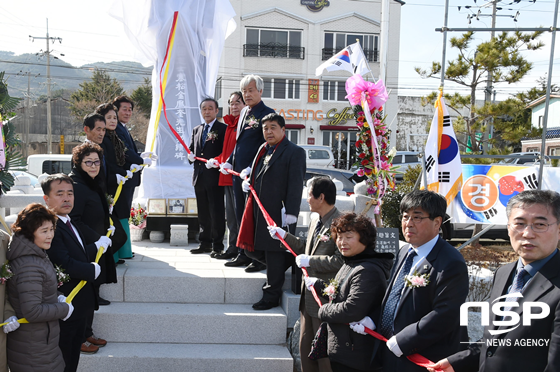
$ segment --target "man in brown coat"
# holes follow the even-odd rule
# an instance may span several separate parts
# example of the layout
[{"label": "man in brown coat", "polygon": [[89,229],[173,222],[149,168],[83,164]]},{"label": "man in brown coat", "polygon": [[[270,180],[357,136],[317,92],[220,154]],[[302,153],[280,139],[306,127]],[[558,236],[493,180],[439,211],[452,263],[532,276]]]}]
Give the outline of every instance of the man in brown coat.
[{"label": "man in brown coat", "polygon": [[[335,206],[336,196],[336,187],[329,177],[315,177],[309,182],[308,202],[311,212],[315,212],[319,215],[312,217],[309,224],[307,239],[302,239],[290,234],[279,228],[269,227],[272,236],[276,237],[276,231],[280,234],[294,251],[299,254],[295,260],[299,267],[306,267],[310,276],[320,278],[326,281],[333,279],[340,268],[343,264],[341,255],[334,241],[330,236],[330,228],[332,221],[341,215]],[[307,357],[311,349],[311,343],[321,323],[318,317],[319,307],[310,291],[305,290],[303,281],[302,284],[302,295],[300,299],[300,340],[299,344],[302,368],[302,372],[326,372],[331,371],[329,358],[325,358],[314,361]]]}]

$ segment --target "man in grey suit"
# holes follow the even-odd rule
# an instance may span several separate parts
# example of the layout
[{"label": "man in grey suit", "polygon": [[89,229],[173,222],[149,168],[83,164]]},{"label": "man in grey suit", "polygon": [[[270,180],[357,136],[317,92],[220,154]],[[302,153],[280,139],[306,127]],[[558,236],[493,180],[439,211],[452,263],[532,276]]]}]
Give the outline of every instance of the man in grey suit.
[{"label": "man in grey suit", "polygon": [[[285,119],[274,112],[262,118],[262,129],[266,143],[260,147],[253,161],[250,173],[242,185],[244,191],[249,193],[249,185],[252,185],[264,208],[278,226],[289,226],[291,232],[295,232],[295,227],[300,208],[306,164],[305,151],[288,140],[285,135]],[[252,200],[254,196],[250,193],[242,220],[238,237],[238,246],[244,249],[248,257],[267,265],[267,281],[263,287],[263,298],[252,306],[254,310],[265,310],[278,306],[282,294],[285,272],[294,262],[293,256],[277,241],[272,239],[267,228],[267,222],[257,203]]]},{"label": "man in grey suit", "polygon": [[[406,356],[418,353],[433,361],[461,350],[461,342],[468,342],[466,329],[460,326],[460,307],[464,302],[468,293],[469,281],[466,264],[461,254],[451,245],[439,237],[439,230],[445,216],[447,204],[445,198],[434,192],[423,190],[416,190],[404,196],[400,206],[403,236],[409,244],[402,247],[396,260],[382,305],[381,318],[377,323],[378,327],[377,331],[388,339],[386,346],[380,347],[377,355],[386,372],[419,372],[427,370],[409,361]],[[425,283],[415,286],[408,280],[410,276],[423,277]],[[370,318],[366,317],[359,322],[369,328],[375,327]]]},{"label": "man in grey suit", "polygon": [[[302,239],[289,233],[278,227],[269,227],[270,235],[277,240],[276,232],[280,234],[294,251],[299,254],[296,258],[296,264],[300,267],[306,267],[309,275],[327,281],[334,278],[343,264],[342,257],[334,241],[330,236],[331,222],[341,215],[340,211],[335,207],[336,197],[336,186],[329,177],[314,177],[308,184],[308,202],[311,212],[317,212],[310,220],[307,239]],[[300,339],[299,343],[302,372],[327,372],[331,370],[329,358],[314,360],[307,358],[311,350],[311,343],[321,323],[318,317],[319,307],[310,291],[305,290],[305,285],[302,281],[302,293],[299,306],[300,314]],[[322,298],[323,304],[327,301]]]},{"label": "man in grey suit", "polygon": [[[513,315],[506,315],[502,318],[490,313],[490,325],[485,327],[482,342],[473,344],[466,350],[439,361],[432,370],[439,369],[447,372],[454,371],[508,372],[515,371],[560,371],[560,255],[557,248],[560,236],[560,194],[554,191],[531,190],[522,192],[511,198],[507,205],[508,229],[512,247],[519,256],[518,260],[499,268],[495,274],[489,304],[496,304],[499,298],[505,299],[502,310],[510,311]],[[537,302],[538,308],[525,308],[531,302]],[[530,325],[523,324],[529,316],[531,320]],[[509,321],[514,324],[503,324]]]}]

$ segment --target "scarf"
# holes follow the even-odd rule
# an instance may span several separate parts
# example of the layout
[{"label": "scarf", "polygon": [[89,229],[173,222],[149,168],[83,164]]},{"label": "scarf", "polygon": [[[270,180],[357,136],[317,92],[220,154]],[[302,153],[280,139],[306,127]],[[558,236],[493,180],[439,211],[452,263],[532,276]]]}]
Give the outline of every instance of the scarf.
[{"label": "scarf", "polygon": [[116,161],[117,165],[121,167],[124,166],[125,162],[125,154],[126,148],[124,144],[121,139],[117,136],[116,131],[112,130],[106,130],[106,132],[110,139],[113,145],[115,152]]}]

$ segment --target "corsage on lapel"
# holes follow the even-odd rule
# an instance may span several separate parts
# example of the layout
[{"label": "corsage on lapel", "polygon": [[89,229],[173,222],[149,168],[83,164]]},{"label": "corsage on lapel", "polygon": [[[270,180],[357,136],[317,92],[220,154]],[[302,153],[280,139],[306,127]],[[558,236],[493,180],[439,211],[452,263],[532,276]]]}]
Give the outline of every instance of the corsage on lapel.
[{"label": "corsage on lapel", "polygon": [[338,292],[338,288],[339,282],[335,279],[331,279],[328,284],[325,285],[325,288],[322,293],[324,297],[325,296],[329,298],[329,302],[332,302]]},{"label": "corsage on lapel", "polygon": [[430,275],[428,274],[418,275],[418,274],[417,270],[411,275],[409,275],[405,276],[405,282],[406,286],[413,289],[416,288],[425,287],[430,283],[429,278],[430,280]]},{"label": "corsage on lapel", "polygon": [[246,126],[245,129],[258,129],[259,125],[259,121],[253,116],[249,116],[251,117],[246,118],[245,122]]},{"label": "corsage on lapel", "polygon": [[207,138],[206,141],[212,141],[212,144],[218,138],[218,134],[217,131],[212,131],[207,134]]}]

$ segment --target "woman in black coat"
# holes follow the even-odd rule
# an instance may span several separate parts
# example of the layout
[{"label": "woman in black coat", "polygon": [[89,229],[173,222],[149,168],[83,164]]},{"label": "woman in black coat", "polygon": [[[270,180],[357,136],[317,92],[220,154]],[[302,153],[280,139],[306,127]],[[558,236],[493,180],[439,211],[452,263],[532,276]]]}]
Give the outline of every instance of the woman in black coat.
[{"label": "woman in black coat", "polygon": [[[101,146],[104,152],[106,168],[106,184],[107,194],[114,197],[120,182],[124,177],[129,176],[128,180],[132,180],[132,174],[129,167],[133,164],[127,160],[125,153],[127,150],[123,142],[116,133],[116,127],[118,123],[117,116],[117,111],[114,105],[110,103],[100,105],[96,108],[96,112],[104,117],[106,121],[106,133]],[[114,251],[114,262],[123,263],[125,262],[119,259],[129,259],[133,257],[132,249],[130,239],[129,225],[128,221],[131,207],[126,194],[130,189],[123,187],[120,195],[112,211],[113,221],[119,221],[126,234],[127,238],[119,249]]]},{"label": "woman in black coat", "polygon": [[390,253],[379,253],[375,252],[376,231],[375,227],[369,218],[351,213],[347,213],[334,220],[331,226],[331,235],[343,257],[344,264],[340,269],[334,279],[336,285],[332,286],[318,278],[306,278],[306,284],[308,288],[314,286],[318,294],[330,300],[327,304],[321,306],[318,313],[319,319],[327,322],[328,336],[328,354],[333,372],[380,371],[380,365],[373,361],[375,351],[379,344],[378,340],[369,335],[362,335],[354,332],[348,324],[352,322],[357,322],[380,308],[385,292],[394,255]]}]

